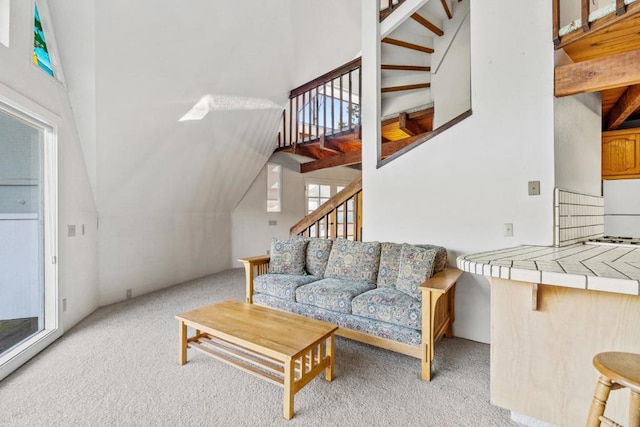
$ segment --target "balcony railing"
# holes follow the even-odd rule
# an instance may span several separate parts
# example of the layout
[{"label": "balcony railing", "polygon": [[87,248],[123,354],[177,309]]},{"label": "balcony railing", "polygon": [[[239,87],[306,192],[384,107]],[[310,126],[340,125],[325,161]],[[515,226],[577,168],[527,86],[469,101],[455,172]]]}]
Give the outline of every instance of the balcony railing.
[{"label": "balcony railing", "polygon": [[278,148],[282,150],[296,145],[319,140],[321,136],[336,136],[355,132],[361,125],[360,104],[361,82],[361,58],[357,58],[291,91],[289,107],[284,111],[281,131],[278,140]]}]

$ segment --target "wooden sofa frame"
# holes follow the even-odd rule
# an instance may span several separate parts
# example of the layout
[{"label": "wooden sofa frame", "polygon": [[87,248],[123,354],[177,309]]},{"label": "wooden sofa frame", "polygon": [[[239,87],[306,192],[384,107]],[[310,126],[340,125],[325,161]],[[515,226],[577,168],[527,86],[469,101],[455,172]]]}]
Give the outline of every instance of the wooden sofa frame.
[{"label": "wooden sofa frame", "polygon": [[[422,342],[420,346],[415,346],[375,336],[348,328],[340,327],[336,333],[337,335],[417,358],[421,360],[421,378],[426,381],[430,381],[432,372],[432,363],[434,356],[434,345],[437,339],[443,336],[452,337],[452,326],[455,319],[455,291],[456,283],[462,271],[449,267],[432,276],[419,286],[422,292]],[[238,259],[245,267],[246,277],[246,302],[252,305],[254,290],[253,285],[254,277],[267,273],[270,256],[269,255]]]}]

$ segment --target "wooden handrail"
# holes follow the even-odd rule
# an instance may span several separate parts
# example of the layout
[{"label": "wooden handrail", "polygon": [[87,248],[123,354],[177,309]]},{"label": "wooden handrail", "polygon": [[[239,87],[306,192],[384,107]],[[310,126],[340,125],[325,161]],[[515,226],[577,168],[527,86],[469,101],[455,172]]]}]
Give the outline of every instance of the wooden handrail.
[{"label": "wooden handrail", "polygon": [[[293,226],[291,227],[290,232],[291,235],[296,235],[303,232],[315,224],[323,218],[328,216],[334,211],[362,191],[362,178],[358,178],[343,189],[314,211],[306,216]],[[359,224],[356,224],[356,229],[359,228]],[[345,213],[345,224],[346,222],[346,211]]]},{"label": "wooden handrail", "polygon": [[330,71],[313,80],[290,91],[290,98],[297,96],[309,90],[322,85],[332,80],[359,68],[361,65],[361,56],[353,60]]}]

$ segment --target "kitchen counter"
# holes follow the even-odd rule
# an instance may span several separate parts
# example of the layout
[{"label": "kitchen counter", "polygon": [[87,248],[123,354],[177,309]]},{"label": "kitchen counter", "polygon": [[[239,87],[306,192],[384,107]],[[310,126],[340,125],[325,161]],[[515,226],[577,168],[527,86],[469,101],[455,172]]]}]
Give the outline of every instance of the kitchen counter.
[{"label": "kitchen counter", "polygon": [[[603,351],[624,351],[640,353],[639,325],[640,321],[640,248],[583,244],[562,247],[522,246],[457,257],[457,265],[462,271],[487,276],[491,284],[491,352],[490,371],[492,404],[512,410],[512,416],[528,426],[540,421],[561,426],[584,425],[598,375],[592,364],[593,355]],[[628,426],[628,395],[612,393],[606,408],[610,417]]]},{"label": "kitchen counter", "polygon": [[640,248],[584,244],[577,244],[564,247],[524,246],[462,256],[457,259],[457,267],[466,272],[502,279],[573,288],[633,295],[640,295]]}]

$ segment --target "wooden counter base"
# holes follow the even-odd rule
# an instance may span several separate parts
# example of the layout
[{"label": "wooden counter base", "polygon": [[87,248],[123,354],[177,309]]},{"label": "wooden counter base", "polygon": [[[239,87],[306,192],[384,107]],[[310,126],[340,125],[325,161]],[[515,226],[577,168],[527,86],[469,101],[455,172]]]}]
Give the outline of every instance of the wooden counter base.
[{"label": "wooden counter base", "polygon": [[[538,284],[537,311],[532,310],[532,283],[491,278],[491,403],[558,426],[576,426],[585,424],[598,375],[592,364],[593,355],[605,351],[622,351],[640,353],[640,296],[635,296]],[[627,426],[629,392],[621,391],[611,393],[607,407],[608,416]]]}]

